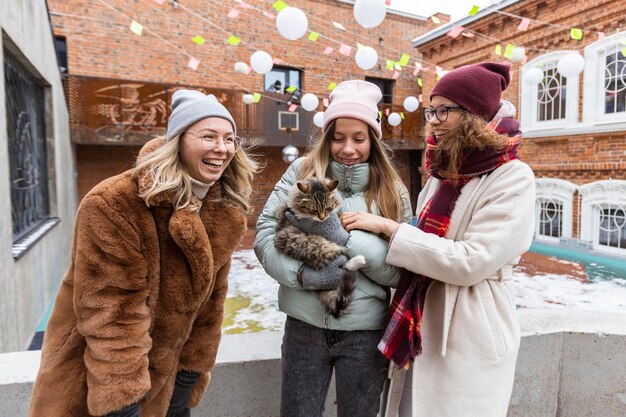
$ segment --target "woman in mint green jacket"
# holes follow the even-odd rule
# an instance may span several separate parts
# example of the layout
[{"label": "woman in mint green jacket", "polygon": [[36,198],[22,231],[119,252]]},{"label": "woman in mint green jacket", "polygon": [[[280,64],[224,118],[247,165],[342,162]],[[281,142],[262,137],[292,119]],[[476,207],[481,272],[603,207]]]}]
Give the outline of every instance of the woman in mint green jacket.
[{"label": "woman in mint green jacket", "polygon": [[[276,185],[259,217],[256,228],[255,252],[266,272],[279,283],[279,309],[287,314],[282,350],[281,417],[322,417],[328,387],[333,370],[336,378],[338,417],[374,417],[379,412],[380,396],[386,375],[387,361],[376,349],[385,325],[389,302],[389,288],[397,286],[400,276],[399,269],[385,264],[388,242],[377,235],[361,231],[350,232],[346,245],[349,257],[364,255],[367,264],[358,271],[352,302],[340,318],[335,318],[326,310],[319,297],[316,286],[316,276],[307,277],[305,272],[301,284],[297,277],[302,264],[278,251],[274,244],[278,208],[284,205],[297,181],[314,176],[339,180],[338,190],[342,198],[341,211],[366,211],[400,222],[407,222],[411,216],[409,195],[392,165],[387,147],[380,141],[381,131],[377,105],[382,96],[379,88],[369,82],[354,80],[340,83],[330,96],[332,102],[325,113],[322,138],[305,157],[295,161]],[[334,276],[332,269],[339,266],[328,266],[326,277]]]}]

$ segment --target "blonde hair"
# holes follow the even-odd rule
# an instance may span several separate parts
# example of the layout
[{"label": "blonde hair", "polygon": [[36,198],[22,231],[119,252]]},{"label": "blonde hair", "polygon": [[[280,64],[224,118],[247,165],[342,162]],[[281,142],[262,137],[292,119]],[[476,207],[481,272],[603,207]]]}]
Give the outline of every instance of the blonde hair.
[{"label": "blonde hair", "polygon": [[[504,148],[507,142],[507,137],[496,132],[492,129],[488,128],[487,124],[482,117],[467,111],[461,111],[460,116],[460,125],[456,135],[446,138],[437,144],[433,151],[433,155],[431,165],[436,166],[445,173],[447,178],[454,179],[458,175],[462,159],[469,151],[482,150],[489,148],[500,150]],[[425,127],[425,133],[428,137],[433,135],[432,127],[428,122]]]},{"label": "blonde hair", "polygon": [[[387,145],[377,138],[375,131],[368,125],[368,134],[371,144],[370,156],[368,162],[370,166],[370,180],[365,191],[365,198],[369,213],[372,209],[374,202],[381,216],[401,222],[403,218],[403,205],[398,188],[403,184],[392,163],[392,151]],[[336,119],[328,124],[326,130],[306,155],[299,172],[299,179],[306,179],[312,177],[324,178],[330,176],[330,144],[333,139],[336,123]]]},{"label": "blonde hair", "polygon": [[[177,135],[163,145],[148,154],[138,157],[133,172],[140,182],[147,180],[151,182],[148,188],[139,194],[149,207],[153,203],[156,196],[165,193],[172,193],[174,197],[174,207],[178,210],[185,208],[198,211],[203,202],[193,193],[191,178],[184,169],[179,159],[179,144],[182,133]],[[222,183],[222,200],[233,206],[241,209],[248,214],[251,210],[249,199],[252,189],[252,180],[254,175],[258,170],[258,164],[252,157],[247,154],[247,150],[242,147],[235,154],[218,181]]]}]

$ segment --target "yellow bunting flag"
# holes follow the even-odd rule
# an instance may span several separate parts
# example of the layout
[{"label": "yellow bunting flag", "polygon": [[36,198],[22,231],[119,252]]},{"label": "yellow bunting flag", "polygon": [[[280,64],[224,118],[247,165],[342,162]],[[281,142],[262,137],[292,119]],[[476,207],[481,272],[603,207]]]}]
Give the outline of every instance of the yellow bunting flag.
[{"label": "yellow bunting flag", "polygon": [[141,24],[133,20],[130,26],[130,30],[134,33],[140,36],[142,35],[143,27]]},{"label": "yellow bunting flag", "polygon": [[386,68],[389,69],[393,70],[395,66],[395,62],[389,59],[387,59],[386,62]]},{"label": "yellow bunting flag", "polygon": [[622,56],[626,58],[626,47],[624,48],[622,48],[620,52],[621,52]]},{"label": "yellow bunting flag", "polygon": [[405,53],[404,52],[401,56],[400,60],[398,62],[400,65],[405,66],[409,63],[410,55]]},{"label": "yellow bunting flag", "polygon": [[394,65],[394,69],[398,71],[401,71],[402,70],[402,66],[397,62],[395,62]]},{"label": "yellow bunting flag", "polygon": [[234,46],[238,45],[240,42],[240,38],[234,35],[232,35],[227,39],[228,43]]},{"label": "yellow bunting flag", "polygon": [[436,24],[440,24],[441,22],[439,18],[437,16],[433,15],[431,17],[432,22]]},{"label": "yellow bunting flag", "polygon": [[422,78],[418,78],[417,81],[418,85],[421,87],[423,86],[423,82]]},{"label": "yellow bunting flag", "polygon": [[318,40],[319,34],[316,32],[310,32],[309,36],[308,37],[309,40],[314,42]]},{"label": "yellow bunting flag", "polygon": [[515,46],[511,44],[507,44],[505,50],[503,54],[503,56],[509,59],[512,57]]},{"label": "yellow bunting flag", "polygon": [[502,55],[502,46],[499,44],[498,43],[495,47],[495,54],[500,55]]},{"label": "yellow bunting flag", "polygon": [[202,37],[198,35],[196,35],[192,40],[193,42],[199,45],[201,45],[205,43],[205,39]]},{"label": "yellow bunting flag", "polygon": [[330,91],[334,90],[337,85],[335,82],[332,82],[328,85],[327,89]]},{"label": "yellow bunting flag", "polygon": [[290,93],[294,92],[297,88],[296,86],[291,85],[285,89],[285,91]]},{"label": "yellow bunting flag", "polygon": [[400,112],[401,119],[404,120],[405,118],[404,112]]},{"label": "yellow bunting flag", "polygon": [[272,6],[273,8],[279,12],[283,10],[284,8],[288,7],[287,3],[281,0],[277,0]]},{"label": "yellow bunting flag", "polygon": [[479,6],[474,5],[470,11],[469,10],[469,15],[472,16],[474,16],[479,10]]},{"label": "yellow bunting flag", "polygon": [[571,39],[578,40],[582,40],[583,36],[583,32],[582,29],[576,28],[571,28],[570,33],[570,35]]},{"label": "yellow bunting flag", "polygon": [[260,102],[261,96],[261,94],[255,92],[253,95],[253,102],[256,103]]}]

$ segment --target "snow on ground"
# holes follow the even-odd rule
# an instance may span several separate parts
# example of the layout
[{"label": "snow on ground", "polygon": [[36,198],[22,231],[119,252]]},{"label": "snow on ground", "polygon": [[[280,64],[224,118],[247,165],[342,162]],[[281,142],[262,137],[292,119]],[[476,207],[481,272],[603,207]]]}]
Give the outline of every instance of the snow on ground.
[{"label": "snow on ground", "polygon": [[[279,285],[265,273],[255,256],[253,250],[242,250],[234,253],[229,278],[229,288],[225,321],[223,329],[224,333],[241,333],[264,330],[277,330],[283,327],[285,315],[278,311],[277,293]],[[583,283],[563,275],[550,274],[532,277],[517,271],[514,279],[516,283],[516,300],[518,308],[543,309],[547,308],[577,310],[589,310],[611,312],[626,311],[626,279],[616,279],[609,281]]]}]

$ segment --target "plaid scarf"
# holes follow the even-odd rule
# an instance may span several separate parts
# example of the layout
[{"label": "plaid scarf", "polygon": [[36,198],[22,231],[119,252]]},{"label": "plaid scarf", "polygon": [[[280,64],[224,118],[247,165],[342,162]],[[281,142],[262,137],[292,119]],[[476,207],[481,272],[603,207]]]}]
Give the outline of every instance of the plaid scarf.
[{"label": "plaid scarf", "polygon": [[[437,142],[434,137],[426,137],[426,166],[430,175],[443,180],[434,195],[425,205],[418,217],[416,227],[427,233],[432,233],[440,237],[446,236],[454,207],[463,187],[474,177],[490,173],[500,166],[518,157],[517,150],[521,142],[521,135],[518,122],[510,117],[491,121],[488,127],[509,138],[503,150],[490,149],[470,152],[464,157],[459,170],[459,174],[452,178],[430,162]],[[389,313],[388,322],[384,335],[378,346],[383,355],[394,362],[400,367],[408,367],[422,351],[421,325],[427,291],[432,279],[403,269],[399,286],[392,301]]]}]

